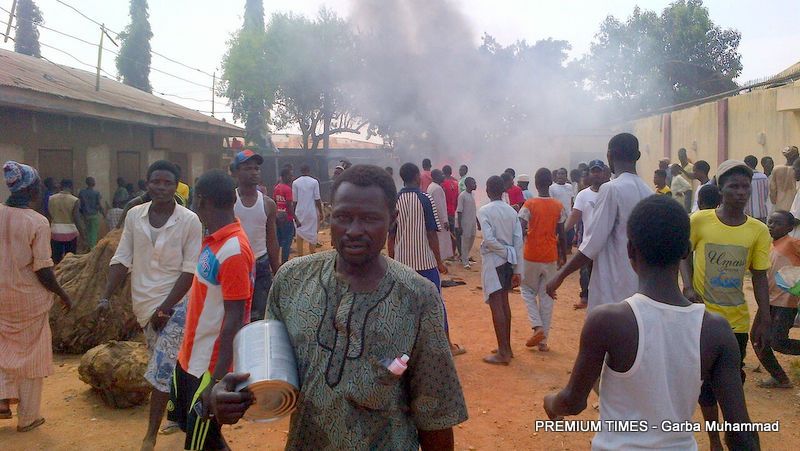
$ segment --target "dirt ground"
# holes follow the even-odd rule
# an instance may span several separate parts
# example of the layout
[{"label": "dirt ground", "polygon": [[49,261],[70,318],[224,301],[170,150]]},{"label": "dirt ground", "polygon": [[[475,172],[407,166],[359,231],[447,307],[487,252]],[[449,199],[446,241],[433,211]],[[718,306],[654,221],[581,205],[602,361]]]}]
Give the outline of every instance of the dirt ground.
[{"label": "dirt ground", "polygon": [[[444,289],[453,340],[467,348],[467,354],[455,358],[469,410],[469,420],[455,428],[455,443],[458,450],[493,449],[578,450],[589,449],[592,433],[559,433],[534,430],[534,420],[546,418],[542,405],[543,396],[564,386],[568,379],[578,348],[578,337],[586,313],[571,308],[579,292],[577,274],[570,278],[561,289],[554,311],[549,353],[527,350],[523,344],[531,332],[520,293],[512,293],[511,300],[513,321],[512,336],[515,358],[509,367],[485,365],[480,359],[496,346],[488,307],[483,302],[478,264],[469,272],[456,265],[450,265],[451,277],[464,280],[467,285]],[[0,448],[7,450],[138,450],[146,428],[147,406],[123,410],[106,407],[77,376],[78,356],[56,355],[56,374],[46,379],[42,409],[46,424],[32,432],[21,434],[15,432],[16,420],[0,420]],[[761,390],[754,383],[766,373],[754,373],[758,363],[749,347],[746,360],[748,377],[745,389],[749,412],[753,420],[767,422],[780,421],[780,433],[761,433],[762,448],[766,450],[795,450],[800,440],[800,393],[798,388],[787,390]],[[288,418],[273,423],[261,424],[243,422],[222,429],[232,449],[282,449],[288,429]],[[160,436],[157,449],[168,450],[182,449],[183,435]],[[597,420],[598,412],[591,407],[598,401],[592,392],[588,409],[576,418],[586,420]],[[701,449],[709,449],[705,433],[697,434]],[[779,354],[781,362],[787,369],[790,359]],[[800,339],[800,331],[793,329],[792,336]],[[694,419],[701,420],[699,408]]]}]

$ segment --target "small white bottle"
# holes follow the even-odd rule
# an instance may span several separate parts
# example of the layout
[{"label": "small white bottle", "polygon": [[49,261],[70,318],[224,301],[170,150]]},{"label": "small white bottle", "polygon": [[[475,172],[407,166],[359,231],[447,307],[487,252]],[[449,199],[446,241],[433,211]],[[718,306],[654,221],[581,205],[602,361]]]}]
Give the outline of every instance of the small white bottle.
[{"label": "small white bottle", "polygon": [[395,359],[387,365],[387,369],[392,373],[397,376],[401,376],[405,372],[407,368],[407,363],[410,359],[408,355],[404,354],[400,357]]}]

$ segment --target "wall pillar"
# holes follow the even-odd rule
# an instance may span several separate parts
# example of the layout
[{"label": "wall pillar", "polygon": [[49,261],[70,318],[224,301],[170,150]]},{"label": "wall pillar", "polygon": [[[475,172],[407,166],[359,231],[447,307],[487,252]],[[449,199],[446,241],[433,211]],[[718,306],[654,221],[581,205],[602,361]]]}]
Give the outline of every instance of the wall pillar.
[{"label": "wall pillar", "polygon": [[206,158],[206,154],[196,151],[188,154],[189,164],[190,168],[187,168],[189,172],[184,178],[184,182],[192,186],[194,185],[194,181],[198,178],[205,172]]},{"label": "wall pillar", "polygon": [[[105,204],[111,205],[112,195],[111,186],[116,187],[116,180],[111,171],[111,150],[106,144],[87,148],[85,153],[86,165],[86,175],[96,178],[96,189],[101,195]],[[77,185],[82,187],[84,183],[77,183]],[[77,151],[74,155],[77,157]]]},{"label": "wall pillar", "polygon": [[728,159],[728,98],[717,101],[717,164],[720,164]]},{"label": "wall pillar", "polygon": [[672,162],[671,149],[671,113],[667,113],[662,116],[662,129],[663,157],[668,159]]}]

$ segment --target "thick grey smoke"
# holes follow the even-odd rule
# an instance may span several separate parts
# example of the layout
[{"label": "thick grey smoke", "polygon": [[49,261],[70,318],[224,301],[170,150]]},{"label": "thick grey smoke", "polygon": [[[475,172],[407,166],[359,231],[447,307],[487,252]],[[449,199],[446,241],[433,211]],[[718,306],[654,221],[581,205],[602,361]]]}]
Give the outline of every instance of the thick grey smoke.
[{"label": "thick grey smoke", "polygon": [[451,0],[353,0],[350,20],[359,36],[364,68],[353,79],[352,91],[356,93],[358,108],[385,134],[389,135],[402,157],[418,164],[424,157],[430,157],[435,165],[467,163],[476,176],[483,178],[509,167],[531,174],[539,167],[567,166],[571,163],[569,151],[576,150],[602,156],[604,149],[590,147],[603,140],[584,139],[586,148],[570,136],[582,134],[593,125],[589,96],[580,86],[580,73],[565,64],[565,43],[551,39],[507,49],[492,40],[481,48],[480,36]]}]

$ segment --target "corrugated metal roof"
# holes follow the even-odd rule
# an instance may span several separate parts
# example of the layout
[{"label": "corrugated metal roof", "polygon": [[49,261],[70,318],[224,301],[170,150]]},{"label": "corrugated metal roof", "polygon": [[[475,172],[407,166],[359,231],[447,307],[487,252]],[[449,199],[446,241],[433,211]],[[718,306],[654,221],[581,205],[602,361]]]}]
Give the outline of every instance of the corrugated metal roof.
[{"label": "corrugated metal roof", "polygon": [[81,116],[104,117],[82,107],[94,105],[106,109],[110,107],[118,111],[107,119],[158,126],[229,135],[241,134],[241,128],[105,77],[101,77],[99,91],[95,90],[95,74],[82,70],[5,50],[0,50],[0,104],[21,107],[28,105],[35,110],[48,110],[42,104],[41,93],[59,101],[58,112]]}]

